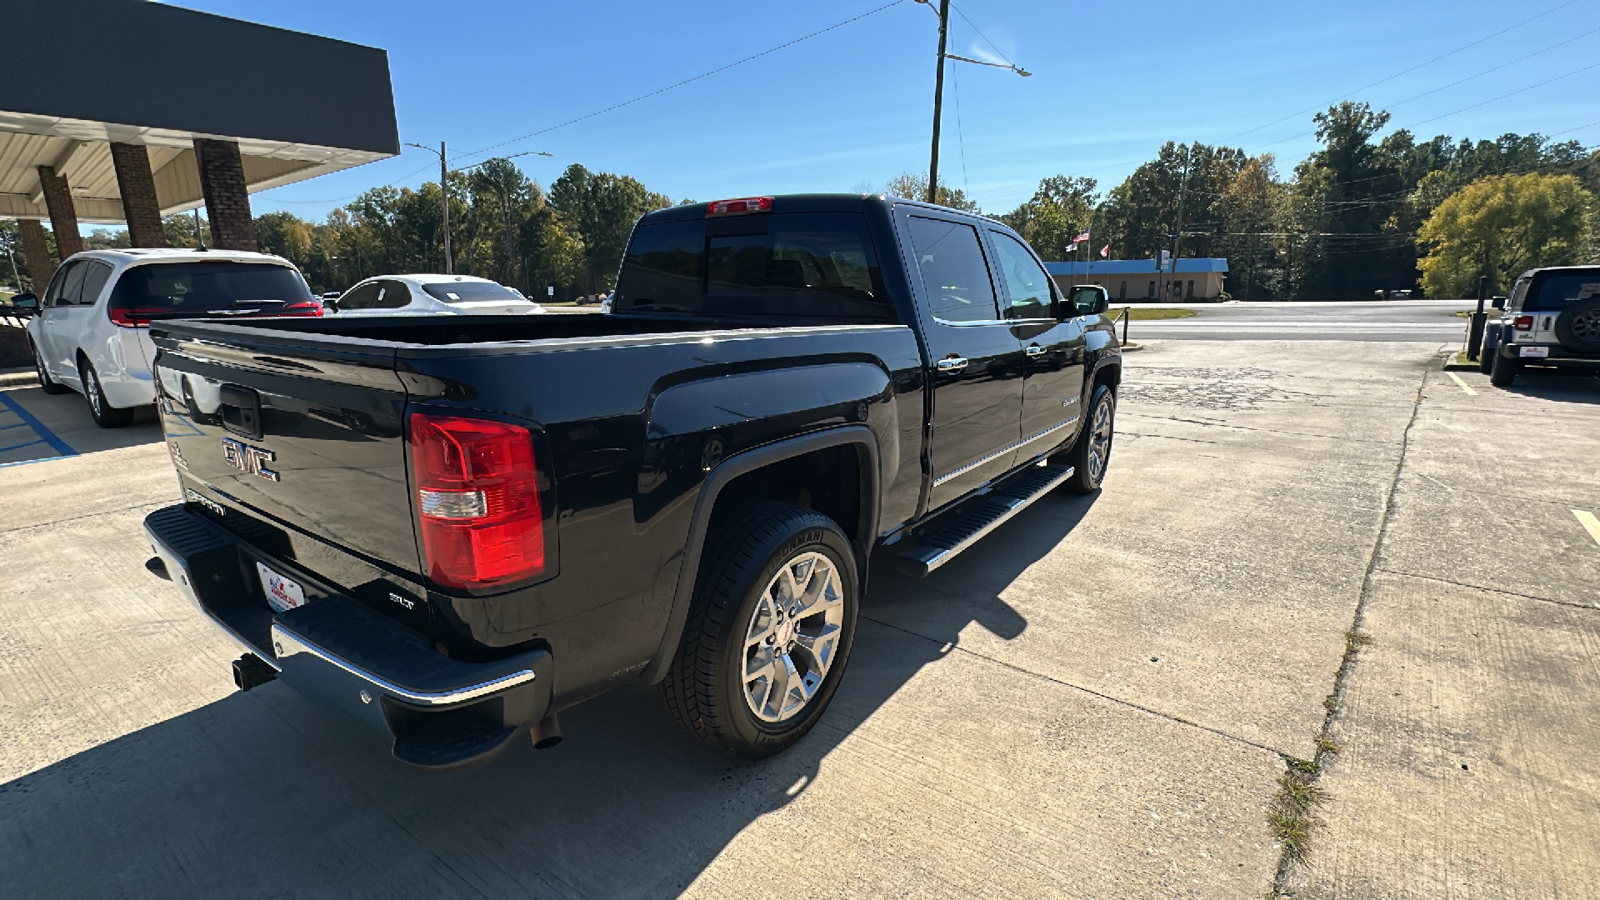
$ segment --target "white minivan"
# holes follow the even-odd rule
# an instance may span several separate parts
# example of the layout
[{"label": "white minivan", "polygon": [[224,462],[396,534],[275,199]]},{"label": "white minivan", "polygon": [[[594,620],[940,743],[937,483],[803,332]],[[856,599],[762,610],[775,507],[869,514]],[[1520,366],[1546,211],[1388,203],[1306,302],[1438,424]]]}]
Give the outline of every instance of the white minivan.
[{"label": "white minivan", "polygon": [[90,250],[72,255],[56,271],[41,299],[19,295],[12,304],[36,310],[26,327],[40,385],[48,394],[74,390],[84,394],[97,425],[116,428],[130,423],[135,409],[153,404],[156,395],[152,372],[155,350],[147,331],[150,322],[169,318],[239,316],[320,316],[324,309],[293,264],[278,256],[242,251],[172,249]]}]

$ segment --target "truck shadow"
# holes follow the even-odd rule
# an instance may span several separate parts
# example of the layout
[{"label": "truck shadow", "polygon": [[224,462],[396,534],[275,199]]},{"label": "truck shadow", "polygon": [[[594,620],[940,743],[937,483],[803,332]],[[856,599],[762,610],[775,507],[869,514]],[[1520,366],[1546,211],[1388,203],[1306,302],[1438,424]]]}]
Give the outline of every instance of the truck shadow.
[{"label": "truck shadow", "polygon": [[[822,762],[920,672],[957,650],[963,629],[974,623],[1008,640],[1022,634],[1028,623],[1000,597],[1007,584],[1057,545],[1092,505],[1092,498],[1052,497],[1039,502],[927,580],[894,575],[878,559],[849,668],[828,714],[803,742],[777,758],[753,763],[722,756],[694,743],[671,722],[653,688],[620,689],[562,714],[566,743],[545,752],[520,743],[492,764],[448,776],[421,775],[391,761],[382,742],[356,722],[316,706],[276,683],[218,701],[83,752],[0,786],[0,865],[15,896],[301,896],[441,897],[494,895],[619,898],[674,896],[703,874],[741,833],[805,795],[820,776]],[[758,835],[734,852],[759,856],[762,865],[812,865],[793,853],[774,853]],[[883,749],[884,731],[852,747],[888,766],[917,747]],[[828,827],[811,820],[811,834]]]}]

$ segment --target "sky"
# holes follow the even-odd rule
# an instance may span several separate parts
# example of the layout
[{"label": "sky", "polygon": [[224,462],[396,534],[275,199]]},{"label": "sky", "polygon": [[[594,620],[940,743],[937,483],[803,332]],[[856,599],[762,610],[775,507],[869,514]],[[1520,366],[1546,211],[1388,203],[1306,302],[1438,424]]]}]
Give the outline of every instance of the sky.
[{"label": "sky", "polygon": [[[529,176],[546,186],[570,163],[630,176],[675,199],[703,200],[785,192],[878,189],[901,172],[928,170],[938,18],[933,6],[905,0],[873,13],[890,0],[641,2],[614,0],[562,3],[503,0],[274,0],[185,0],[176,5],[387,49],[401,140],[436,145],[443,139],[460,165],[527,150],[551,153],[515,160]],[[1033,75],[951,61],[946,74],[941,176],[991,212],[1006,212],[1030,197],[1041,178],[1059,174],[1091,176],[1109,190],[1167,141],[1221,144],[1275,154],[1283,175],[1316,147],[1311,114],[1340,99],[1363,100],[1394,114],[1390,128],[1476,139],[1532,131],[1600,145],[1600,4],[1589,0],[1532,0],[1528,3],[1429,0],[1064,2],[1060,0],[958,0],[950,16],[949,52],[990,60],[1009,59]],[[436,156],[408,147],[401,156],[252,195],[255,213],[283,210],[317,220],[375,185],[417,186],[438,176]],[[867,16],[725,71],[592,118],[517,140],[863,15]]]}]

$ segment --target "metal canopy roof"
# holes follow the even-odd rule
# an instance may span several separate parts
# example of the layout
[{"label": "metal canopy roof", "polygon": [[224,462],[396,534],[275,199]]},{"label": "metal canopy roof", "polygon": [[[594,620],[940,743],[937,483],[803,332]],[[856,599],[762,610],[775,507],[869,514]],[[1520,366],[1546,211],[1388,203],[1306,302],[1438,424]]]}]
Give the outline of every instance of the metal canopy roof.
[{"label": "metal canopy roof", "polygon": [[[108,142],[146,145],[153,174],[162,215],[188,210],[204,203],[191,142],[198,137],[237,141],[249,191],[263,190],[398,154],[399,146],[386,53],[382,50],[138,0],[53,0],[49,3],[12,5],[7,12],[8,64],[0,107],[0,218],[48,218],[36,167],[51,166],[69,182],[79,220],[86,223],[123,222],[124,215]],[[63,64],[60,55],[69,50],[74,63]]]}]

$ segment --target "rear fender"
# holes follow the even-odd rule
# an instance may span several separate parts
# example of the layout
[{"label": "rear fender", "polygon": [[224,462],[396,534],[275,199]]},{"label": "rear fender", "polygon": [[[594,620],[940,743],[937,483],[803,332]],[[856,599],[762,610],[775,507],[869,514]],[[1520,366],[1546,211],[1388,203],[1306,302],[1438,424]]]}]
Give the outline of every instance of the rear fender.
[{"label": "rear fender", "polygon": [[804,454],[840,446],[857,446],[864,456],[861,472],[861,521],[857,527],[859,566],[864,583],[867,568],[866,559],[875,536],[879,502],[878,491],[879,449],[875,433],[865,425],[855,425],[806,434],[747,451],[724,460],[705,479],[697,499],[665,629],[654,657],[643,676],[648,683],[657,683],[665,676],[682,638],[683,630],[693,598],[700,561],[719,494],[740,476]]}]

